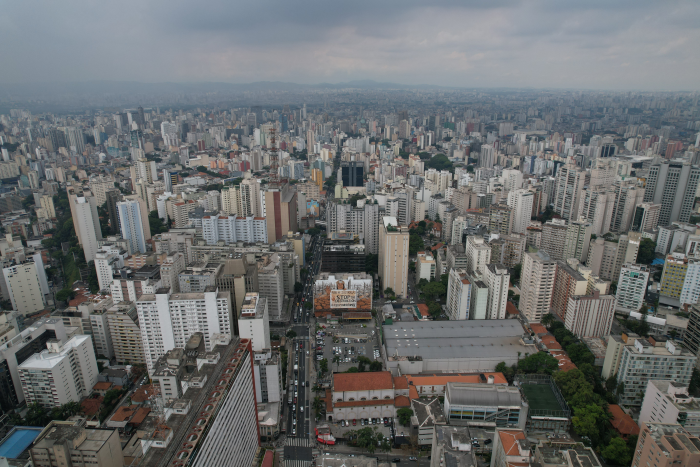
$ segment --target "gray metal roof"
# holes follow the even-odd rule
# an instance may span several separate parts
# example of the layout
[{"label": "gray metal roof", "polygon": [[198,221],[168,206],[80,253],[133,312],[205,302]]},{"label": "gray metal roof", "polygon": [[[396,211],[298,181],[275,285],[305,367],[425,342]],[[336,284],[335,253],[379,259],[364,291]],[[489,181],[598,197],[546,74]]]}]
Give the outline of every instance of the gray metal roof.
[{"label": "gray metal roof", "polygon": [[520,393],[517,387],[512,386],[481,384],[483,383],[453,383],[451,382],[447,384],[446,393],[446,397],[451,405],[475,406],[490,407],[521,407],[523,403]]}]

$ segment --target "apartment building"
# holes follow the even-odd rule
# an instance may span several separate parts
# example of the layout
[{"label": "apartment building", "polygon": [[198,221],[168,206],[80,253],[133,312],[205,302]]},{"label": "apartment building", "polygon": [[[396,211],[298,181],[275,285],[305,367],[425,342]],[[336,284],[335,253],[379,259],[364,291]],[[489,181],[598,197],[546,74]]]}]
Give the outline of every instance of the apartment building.
[{"label": "apartment building", "polygon": [[470,319],[469,312],[471,300],[471,283],[469,280],[465,269],[451,269],[449,274],[446,303],[446,313],[450,320],[463,320]]},{"label": "apartment building", "polygon": [[138,313],[133,302],[120,302],[109,308],[104,314],[107,322],[111,344],[115,358],[118,364],[145,364],[143,345],[141,330],[138,319]]},{"label": "apartment building", "polygon": [[407,296],[408,276],[409,246],[409,235],[408,228],[399,225],[395,217],[384,216],[380,227],[379,238],[379,276],[382,282],[382,289],[391,288],[395,293],[397,297],[403,298]]},{"label": "apartment building", "polygon": [[639,416],[639,423],[679,424],[692,435],[696,436],[700,435],[700,401],[689,394],[688,387],[671,380],[649,380],[647,386]]},{"label": "apartment building", "polygon": [[522,270],[520,308],[527,319],[532,322],[539,322],[543,315],[547,314],[550,309],[557,267],[557,262],[548,255],[543,249],[536,253],[526,253]]},{"label": "apartment building", "polygon": [[636,264],[628,264],[623,265],[619,276],[616,294],[616,301],[615,310],[627,313],[639,311],[644,302],[649,274],[649,270],[647,266]]}]

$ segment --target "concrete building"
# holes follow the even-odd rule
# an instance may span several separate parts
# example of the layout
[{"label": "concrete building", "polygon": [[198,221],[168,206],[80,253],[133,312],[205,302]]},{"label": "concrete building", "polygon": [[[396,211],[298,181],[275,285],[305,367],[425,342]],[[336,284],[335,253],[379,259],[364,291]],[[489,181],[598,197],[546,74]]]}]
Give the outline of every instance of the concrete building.
[{"label": "concrete building", "polygon": [[512,207],[513,217],[513,225],[512,232],[521,234],[525,233],[528,226],[529,226],[532,215],[534,195],[531,191],[522,189],[517,189],[508,193],[508,206]]},{"label": "concrete building", "polygon": [[207,215],[202,218],[202,235],[207,244],[214,245],[221,241],[225,244],[235,243],[240,241],[250,243],[261,242],[266,244],[268,239],[267,232],[267,222],[265,218],[259,217],[248,217],[230,216],[218,214],[216,215]]},{"label": "concrete building", "polygon": [[469,315],[470,319],[477,320],[488,319],[488,306],[489,290],[488,286],[484,281],[479,279],[475,280],[472,277],[471,290],[471,301],[469,309]]},{"label": "concrete building", "polygon": [[33,355],[25,360],[18,368],[19,377],[27,404],[37,403],[45,407],[57,407],[70,402],[79,402],[90,394],[93,386],[97,383],[98,375],[97,364],[91,338],[86,335],[78,335],[63,343],[55,339],[47,341],[47,349]]},{"label": "concrete building", "polygon": [[3,268],[3,274],[5,283],[7,287],[9,298],[12,304],[12,308],[24,315],[32,314],[44,310],[46,303],[45,293],[48,293],[48,286],[44,292],[41,279],[46,282],[45,272],[41,263],[38,264],[33,261],[27,261],[22,263],[13,265]]},{"label": "concrete building", "polygon": [[570,296],[568,300],[568,304],[565,316],[565,327],[579,338],[588,337],[604,337],[609,335],[611,329],[614,316],[615,304],[615,297],[611,295],[600,295],[599,291],[595,290],[592,295],[578,295]]},{"label": "concrete building", "polygon": [[516,429],[501,429],[497,428],[495,432],[494,442],[492,450],[491,467],[531,466],[531,444],[527,439],[524,431]]},{"label": "concrete building", "polygon": [[696,398],[689,395],[687,386],[679,384],[672,380],[649,380],[647,386],[639,416],[639,423],[678,424],[682,425],[684,429],[694,436],[700,435],[700,401]]},{"label": "concrete building", "polygon": [[485,319],[505,319],[506,315],[506,307],[508,299],[508,291],[510,284],[510,276],[509,271],[503,264],[489,264],[486,269],[483,277],[488,288],[487,310]]},{"label": "concrete building", "polygon": [[475,467],[478,465],[473,447],[469,427],[445,425],[439,425],[435,427],[435,435],[433,439],[431,454],[430,467],[456,466],[461,467]]},{"label": "concrete building", "polygon": [[551,312],[557,315],[562,321],[566,322],[566,314],[570,297],[585,295],[587,293],[588,281],[583,275],[563,261],[557,261],[557,265],[551,302]]},{"label": "concrete building", "polygon": [[560,167],[557,171],[555,183],[555,189],[553,202],[554,206],[554,211],[561,215],[563,219],[570,222],[577,220],[579,205],[581,201],[583,188],[589,184],[590,177],[590,173],[572,164],[568,164]]},{"label": "concrete building", "polygon": [[591,223],[584,219],[584,220],[571,221],[567,227],[565,240],[564,253],[563,258],[567,260],[571,258],[575,258],[580,262],[584,263],[588,255],[590,242],[592,231],[592,227]]},{"label": "concrete building", "polygon": [[349,374],[345,373],[334,373],[330,390],[332,396],[331,403],[332,411],[327,411],[326,416],[328,421],[396,417],[397,408],[410,407],[410,401],[407,396],[408,390],[405,380],[393,377],[389,370],[379,372]]},{"label": "concrete building", "polygon": [[426,251],[427,252],[418,252],[416,262],[416,280],[425,279],[429,281],[436,277],[436,262],[431,253]]},{"label": "concrete building", "polygon": [[185,270],[186,266],[185,256],[179,252],[178,252],[168,254],[160,266],[160,270],[162,287],[166,288],[170,288],[173,293],[180,293],[179,276],[180,273]]},{"label": "concrete building", "polygon": [[697,360],[696,356],[681,347],[679,343],[671,340],[665,342],[657,342],[653,346],[647,339],[636,339],[633,346],[623,346],[617,377],[619,383],[624,383],[624,392],[619,396],[620,403],[626,405],[641,405],[643,395],[649,380],[666,380],[671,379],[682,385],[688,385]]},{"label": "concrete building", "polygon": [[232,306],[229,292],[221,292],[214,286],[208,286],[203,293],[183,293],[173,294],[167,289],[158,289],[155,294],[144,294],[136,301],[136,305],[141,332],[144,354],[149,373],[152,374],[156,360],[174,347],[182,347],[195,332],[203,332],[206,350],[212,349],[212,341],[215,334],[233,335]]},{"label": "concrete building", "polygon": [[557,267],[557,262],[550,257],[543,249],[536,253],[526,253],[522,271],[520,307],[521,311],[530,322],[539,322],[543,315],[549,312],[551,303]]},{"label": "concrete building", "polygon": [[106,318],[107,322],[111,345],[113,350],[114,356],[118,364],[145,364],[142,336],[141,330],[138,319],[138,313],[133,302],[120,302],[109,308],[104,314]]},{"label": "concrete building", "polygon": [[34,441],[29,450],[32,465],[36,467],[59,467],[63,466],[86,467],[122,467],[125,463],[118,430],[112,429],[89,428],[68,422],[52,421]]},{"label": "concrete building", "polygon": [[652,231],[658,227],[659,219],[661,208],[661,204],[643,203],[636,206],[632,224],[629,229],[640,233],[641,232]]},{"label": "concrete building", "polygon": [[238,324],[239,334],[241,338],[248,339],[252,342],[252,348],[254,352],[261,352],[265,349],[270,349],[269,315],[267,305],[267,300],[261,297],[256,293],[246,293],[242,305],[240,314],[238,318]]},{"label": "concrete building", "polygon": [[455,383],[451,382],[447,384],[444,401],[444,411],[452,425],[465,425],[477,427],[503,427],[525,429],[528,411],[528,403],[522,399],[519,388],[512,386],[475,383]]},{"label": "concrete building", "polygon": [[386,358],[387,368],[395,374],[415,374],[431,372],[489,372],[502,361],[509,365],[517,363],[518,354],[532,354],[537,351],[534,342],[530,343],[529,339],[523,340],[524,331],[521,324],[516,320],[486,320],[402,322],[384,326]]},{"label": "concrete building", "polygon": [[616,294],[616,302],[615,309],[624,313],[636,312],[639,311],[644,302],[649,274],[648,266],[636,264],[624,264],[620,272]]},{"label": "concrete building", "polygon": [[469,311],[471,300],[471,284],[464,269],[450,269],[447,288],[446,309],[446,313],[450,320],[465,320],[470,318]]},{"label": "concrete building", "polygon": [[263,256],[257,263],[257,275],[258,289],[260,296],[267,300],[269,314],[272,321],[280,321],[284,299],[284,285],[283,268],[277,254]]},{"label": "concrete building", "polygon": [[467,260],[466,270],[470,274],[484,274],[487,266],[491,261],[491,247],[486,243],[482,237],[468,236],[465,247],[465,252]]},{"label": "concrete building", "polygon": [[637,334],[631,333],[629,335],[625,334],[619,335],[612,335],[608,336],[605,356],[601,376],[603,379],[607,379],[612,376],[617,374],[622,356],[622,351],[625,346],[633,346],[636,339],[641,338]]},{"label": "concrete building", "polygon": [[687,222],[692,212],[695,198],[700,178],[700,167],[673,161],[664,161],[650,167],[647,179],[643,202],[661,205],[659,216],[659,225],[666,226],[676,221]]},{"label": "concrete building", "polygon": [[81,196],[73,198],[71,206],[71,210],[74,214],[74,226],[82,247],[83,247],[86,262],[94,261],[96,252],[98,249],[98,240],[102,239],[101,227],[99,223],[99,218],[97,210],[97,204],[95,198],[91,196]]},{"label": "concrete building", "polygon": [[391,288],[395,293],[397,297],[403,298],[407,296],[409,249],[409,235],[408,228],[399,225],[396,218],[386,216],[382,218],[382,223],[379,234],[379,275],[382,285],[382,289]]},{"label": "concrete building", "polygon": [[159,266],[156,265],[152,266],[148,265],[135,270],[124,268],[118,271],[110,286],[110,291],[114,302],[117,303],[124,301],[136,301],[140,295],[144,293],[153,294],[158,288],[162,287]]},{"label": "concrete building", "polygon": [[642,422],[640,428],[640,433],[637,444],[633,454],[632,467],[645,467],[652,459],[655,467],[672,467],[676,465],[691,466],[700,465],[700,451],[697,447],[700,443],[700,438],[692,435],[679,424],[669,424]]},{"label": "concrete building", "polygon": [[223,266],[219,263],[209,262],[211,263],[195,263],[186,268],[178,274],[179,289],[181,293],[193,293],[203,292],[207,287],[216,285],[216,279],[220,272]]},{"label": "concrete building", "polygon": [[96,253],[94,262],[100,291],[110,289],[114,276],[120,269],[124,267],[124,260],[128,255],[127,251],[123,250],[118,246],[101,246]]},{"label": "concrete building", "polygon": [[549,256],[555,260],[566,260],[564,253],[566,244],[566,240],[568,228],[564,219],[552,219],[544,224],[542,227],[541,244],[541,249],[546,251]]},{"label": "concrete building", "polygon": [[359,200],[355,208],[350,203],[345,204],[340,202],[329,202],[327,209],[327,220],[328,232],[338,232],[343,231],[357,235],[362,239],[368,252],[374,254],[378,254],[379,248],[379,236],[381,220],[379,214],[379,203],[366,200]]},{"label": "concrete building", "polygon": [[266,218],[267,234],[267,243],[273,243],[279,240],[289,231],[298,232],[297,221],[297,193],[290,185],[285,185],[278,189],[268,187],[267,191],[261,192],[262,199],[264,200],[263,206],[265,211],[260,217]]}]

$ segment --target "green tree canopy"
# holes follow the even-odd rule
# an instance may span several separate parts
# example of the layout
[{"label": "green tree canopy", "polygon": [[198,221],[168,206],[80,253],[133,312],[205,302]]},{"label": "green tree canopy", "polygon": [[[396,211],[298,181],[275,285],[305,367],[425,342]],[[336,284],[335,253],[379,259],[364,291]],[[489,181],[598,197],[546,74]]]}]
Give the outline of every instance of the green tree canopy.
[{"label": "green tree canopy", "polygon": [[651,264],[655,258],[655,254],[656,242],[655,242],[649,238],[642,238],[639,247],[637,257],[637,263],[644,264]]},{"label": "green tree canopy", "polygon": [[552,374],[558,367],[558,361],[550,355],[544,352],[538,352],[519,360],[517,367],[518,370],[524,373],[537,373]]},{"label": "green tree canopy", "polygon": [[632,456],[628,447],[624,440],[618,437],[613,437],[610,442],[609,445],[602,449],[601,454],[606,462],[625,466],[629,465],[632,459]]},{"label": "green tree canopy", "polygon": [[404,426],[408,426],[410,424],[410,420],[413,415],[413,413],[412,409],[408,408],[402,408],[397,411],[397,417],[399,421],[400,424]]},{"label": "green tree canopy", "polygon": [[416,255],[419,251],[423,251],[425,247],[422,237],[418,235],[411,234],[409,237],[409,255]]}]

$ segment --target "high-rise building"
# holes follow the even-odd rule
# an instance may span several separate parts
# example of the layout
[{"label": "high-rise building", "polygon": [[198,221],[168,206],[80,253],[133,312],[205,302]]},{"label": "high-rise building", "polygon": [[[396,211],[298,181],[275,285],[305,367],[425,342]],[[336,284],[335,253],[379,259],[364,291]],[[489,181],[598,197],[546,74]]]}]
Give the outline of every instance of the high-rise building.
[{"label": "high-rise building", "polygon": [[360,200],[355,208],[350,204],[345,204],[329,202],[327,211],[328,232],[335,232],[344,231],[348,233],[354,234],[363,239],[368,253],[377,254],[379,250],[379,233],[381,221],[379,215],[379,205],[368,201]]},{"label": "high-rise building", "polygon": [[97,364],[91,337],[87,335],[77,335],[65,342],[51,340],[47,342],[47,349],[34,354],[19,365],[18,370],[23,392],[28,405],[35,403],[45,407],[57,407],[70,402],[79,402],[85,397],[91,394],[93,386],[97,383],[98,373]]},{"label": "high-rise building", "polygon": [[382,224],[379,229],[379,248],[378,271],[380,279],[382,283],[382,289],[391,288],[398,297],[405,298],[407,295],[407,290],[409,251],[409,233],[407,228],[399,225],[395,217],[384,216],[381,220]]},{"label": "high-rise building", "polygon": [[544,224],[542,227],[541,242],[541,248],[546,251],[549,256],[553,259],[560,260],[565,260],[564,251],[566,244],[566,236],[568,228],[564,219],[552,219]]},{"label": "high-rise building", "polygon": [[530,224],[534,195],[531,191],[527,190],[519,189],[508,193],[508,206],[512,207],[513,224],[512,231],[515,233],[524,234],[527,228]]},{"label": "high-rise building", "polygon": [[78,238],[83,249],[86,262],[94,261],[95,255],[98,248],[98,240],[102,239],[101,227],[99,223],[99,218],[97,210],[97,204],[95,198],[91,196],[76,197],[72,200],[71,209],[75,214],[74,221],[78,223],[73,225],[77,233],[79,232]]},{"label": "high-rise building", "polygon": [[267,220],[262,217],[246,217],[231,215],[226,215],[216,214],[202,217],[202,235],[207,244],[215,245],[222,240],[226,244],[235,243],[240,241],[248,243],[254,243],[258,242],[267,243],[268,239]]},{"label": "high-rise building", "polygon": [[548,255],[543,249],[536,253],[526,253],[525,256],[522,270],[520,308],[527,319],[531,322],[539,322],[544,314],[548,313],[550,308],[557,267],[557,262]]},{"label": "high-rise building", "polygon": [[611,329],[614,316],[615,304],[615,297],[611,295],[600,295],[600,291],[595,290],[592,295],[574,295],[569,297],[565,318],[565,327],[578,337],[604,337],[609,335]]},{"label": "high-rise building", "polygon": [[635,207],[643,202],[645,192],[644,188],[638,187],[634,182],[618,181],[613,186],[613,195],[615,199],[611,216],[610,227],[611,231],[623,233],[629,231],[635,214]]},{"label": "high-rise building", "polygon": [[486,268],[483,276],[488,288],[488,295],[486,319],[505,319],[506,315],[506,309],[508,298],[508,291],[510,284],[510,275],[508,270],[503,264],[489,264]]},{"label": "high-rise building", "polygon": [[96,253],[94,262],[100,291],[109,289],[111,285],[114,275],[120,268],[124,267],[124,259],[128,256],[127,252],[116,246],[112,245],[105,245],[99,249]]},{"label": "high-rise building", "polygon": [[484,274],[487,266],[490,262],[491,258],[491,249],[489,245],[485,243],[483,237],[469,236],[468,235],[465,246],[465,251],[467,262],[466,267],[468,274]]},{"label": "high-rise building", "polygon": [[450,269],[447,288],[446,309],[446,313],[450,320],[463,320],[470,319],[469,311],[471,300],[471,283],[468,278],[466,270],[462,269]]},{"label": "high-rise building", "polygon": [[137,310],[133,302],[120,302],[109,308],[104,314],[107,320],[109,335],[115,359],[118,364],[145,364],[145,358],[143,348],[143,344]]},{"label": "high-rise building", "polygon": [[145,227],[143,219],[143,215],[140,204],[137,200],[132,199],[118,202],[116,204],[120,225],[120,231],[122,236],[128,243],[130,253],[140,252],[145,254],[146,250],[146,236],[144,232]]},{"label": "high-rise building", "polygon": [[69,149],[74,150],[78,154],[82,154],[85,150],[85,136],[80,128],[72,127],[65,127],[66,141]]},{"label": "high-rise building", "polygon": [[564,253],[563,258],[566,259],[574,258],[583,264],[586,260],[588,255],[590,242],[592,231],[592,224],[585,219],[570,222],[567,227],[565,240]]},{"label": "high-rise building", "polygon": [[673,380],[649,380],[646,389],[639,417],[639,423],[681,424],[686,431],[695,436],[700,435],[700,407],[698,407],[697,399],[689,394],[688,386],[680,384]]},{"label": "high-rise building", "polygon": [[561,261],[557,261],[557,267],[551,303],[551,312],[557,315],[563,321],[565,322],[568,303],[571,297],[585,295],[587,291],[588,281],[583,275],[574,269],[565,262]]},{"label": "high-rise building", "polygon": [[646,203],[661,204],[658,224],[665,227],[675,221],[688,222],[693,209],[694,202],[700,179],[700,167],[668,161],[650,166],[643,201]]},{"label": "high-rise building", "polygon": [[149,373],[152,374],[156,360],[172,348],[183,348],[194,332],[203,332],[205,346],[209,351],[212,347],[212,336],[219,334],[231,335],[234,329],[230,292],[220,292],[215,286],[211,286],[201,293],[173,294],[167,289],[158,289],[155,294],[142,294],[136,303],[145,358]]},{"label": "high-rise building", "polygon": [[281,188],[268,187],[267,191],[261,192],[262,198],[264,201],[264,214],[258,217],[265,217],[267,225],[267,243],[274,243],[279,240],[290,231],[296,232],[298,230],[297,223],[298,218],[297,213],[298,204],[296,191],[289,185],[284,184]]},{"label": "high-rise building", "polygon": [[644,302],[649,274],[648,266],[628,263],[622,266],[619,277],[616,294],[616,302],[615,309],[626,313],[639,311]]},{"label": "high-rise building", "polygon": [[661,204],[643,203],[636,206],[632,223],[630,230],[638,232],[645,232],[654,230],[658,226],[661,207]]},{"label": "high-rise building", "polygon": [[269,317],[267,302],[266,298],[260,297],[258,293],[246,293],[241,308],[240,314],[238,317],[238,324],[239,336],[244,339],[249,339],[252,343],[253,352],[260,352],[270,349],[270,340]]},{"label": "high-rise building", "polygon": [[590,173],[575,166],[576,165],[567,164],[559,168],[557,172],[555,184],[555,192],[553,201],[554,207],[554,211],[561,215],[563,219],[570,221],[577,220],[579,209],[579,204],[582,198],[582,189],[589,184]]},{"label": "high-rise building", "polygon": [[179,252],[174,252],[168,254],[160,266],[160,271],[162,287],[170,289],[172,293],[180,293],[179,280],[179,275],[186,267],[186,262],[184,254]]},{"label": "high-rise building", "polygon": [[82,426],[78,423],[73,424],[61,421],[51,421],[33,442],[29,450],[32,465],[36,467],[53,467],[68,466],[83,467],[89,465],[93,467],[122,467],[126,463],[124,458],[118,429],[102,429]]},{"label": "high-rise building", "polygon": [[364,170],[364,164],[360,161],[351,161],[347,162],[341,162],[342,183],[344,187],[359,187],[364,186],[363,174]]},{"label": "high-rise building", "polygon": [[180,145],[179,129],[177,124],[169,122],[161,122],[161,135],[163,139],[163,142],[166,147],[170,147],[172,146],[179,147]]},{"label": "high-rise building", "polygon": [[118,213],[116,203],[122,200],[122,195],[121,191],[115,188],[105,192],[106,202],[106,207],[108,212],[110,225],[110,229],[112,233],[118,233],[120,229]]},{"label": "high-rise building", "polygon": [[[26,261],[21,263],[8,266],[3,269],[4,280],[13,309],[24,315],[28,315],[36,313],[45,309],[46,305],[46,301],[45,294],[49,293],[44,267],[42,263],[36,263],[33,261]],[[44,281],[45,287],[42,286]]]},{"label": "high-rise building", "polygon": [[697,360],[696,356],[682,347],[680,343],[670,339],[665,342],[657,342],[653,344],[646,339],[641,338],[635,340],[634,344],[622,347],[620,362],[617,374],[617,382],[623,384],[624,391],[619,396],[620,403],[629,406],[640,406],[649,380],[672,380],[681,385],[689,385],[692,372]]}]

